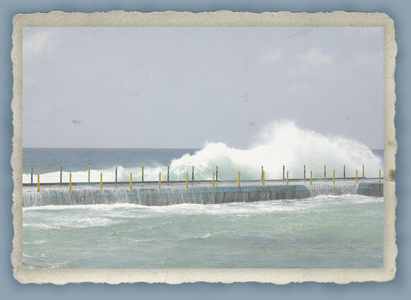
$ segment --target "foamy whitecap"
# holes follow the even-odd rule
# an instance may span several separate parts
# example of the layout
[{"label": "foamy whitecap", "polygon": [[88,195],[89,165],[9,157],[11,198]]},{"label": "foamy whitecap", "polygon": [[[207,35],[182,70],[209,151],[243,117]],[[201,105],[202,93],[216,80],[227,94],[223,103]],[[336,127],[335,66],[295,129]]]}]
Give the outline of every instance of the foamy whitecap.
[{"label": "foamy whitecap", "polygon": [[[207,142],[203,148],[192,155],[188,154],[172,160],[169,167],[169,180],[185,181],[187,172],[190,180],[192,175],[192,166],[194,166],[195,180],[211,180],[218,165],[218,177],[219,181],[228,180],[236,180],[239,172],[242,180],[261,180],[261,167],[263,166],[266,179],[281,179],[283,175],[283,166],[289,173],[289,179],[299,179],[304,178],[304,164],[306,168],[306,178],[310,178],[310,170],[313,174],[313,178],[323,178],[325,164],[328,178],[332,177],[333,169],[337,177],[343,177],[344,164],[346,177],[354,177],[358,169],[358,176],[362,176],[362,164],[365,168],[365,177],[372,178],[378,178],[379,170],[383,170],[382,160],[378,157],[365,145],[357,141],[341,136],[327,137],[313,131],[299,128],[294,122],[286,121],[276,121],[269,124],[262,129],[251,146],[246,149],[239,149],[233,148],[222,142],[215,143]],[[142,168],[126,168],[122,166],[117,166],[117,181],[130,181],[130,173],[133,173],[133,181],[142,181]],[[160,173],[164,182],[167,178],[167,166],[160,165],[155,167],[144,167],[144,181],[157,181]],[[90,170],[90,182],[99,182],[101,172],[104,182],[115,182],[114,168],[100,170]],[[45,174],[41,174],[40,182],[60,182],[60,171]],[[72,172],[72,182],[88,182],[88,170]],[[63,182],[69,182],[69,173],[63,171],[62,177]],[[31,182],[30,174],[23,174],[23,183]],[[34,177],[34,182],[38,181]]]},{"label": "foamy whitecap", "polygon": [[[359,176],[362,176],[362,166],[364,164],[366,177],[378,177],[379,171],[383,167],[381,159],[372,153],[368,147],[354,140],[339,136],[333,137],[327,137],[312,131],[301,129],[292,122],[286,121],[270,123],[261,131],[253,145],[247,149],[237,149],[229,147],[223,143],[208,143],[193,155],[185,155],[178,159],[173,160],[170,167],[172,171],[182,175],[189,170],[187,166],[195,166],[195,176],[199,179],[210,179],[218,164],[218,176],[219,180],[230,179],[236,179],[239,170],[242,179],[252,179],[257,180],[261,178],[261,165],[265,171],[267,179],[281,179],[283,175],[283,165],[291,178],[304,178],[304,164],[306,168],[306,177],[309,178],[311,169],[315,178],[322,178],[324,174],[324,164],[326,167],[327,177],[331,177],[334,169],[337,177],[343,177],[344,164],[346,171],[346,177],[354,177],[357,169]],[[178,178],[183,181],[184,176]]]}]

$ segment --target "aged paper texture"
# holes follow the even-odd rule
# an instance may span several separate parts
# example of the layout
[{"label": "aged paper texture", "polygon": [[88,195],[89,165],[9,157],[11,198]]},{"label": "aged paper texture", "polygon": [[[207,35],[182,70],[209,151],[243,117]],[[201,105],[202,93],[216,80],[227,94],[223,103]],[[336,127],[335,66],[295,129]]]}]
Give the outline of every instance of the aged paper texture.
[{"label": "aged paper texture", "polygon": [[[274,12],[256,13],[221,11],[196,13],[171,11],[147,13],[115,11],[104,13],[69,13],[56,11],[48,13],[18,14],[13,19],[13,47],[11,55],[13,64],[13,75],[14,79],[12,104],[14,129],[12,162],[14,186],[13,199],[14,232],[13,249],[11,260],[14,267],[14,276],[20,283],[48,283],[59,284],[89,282],[114,284],[140,282],[177,284],[192,282],[210,282],[214,283],[253,282],[284,284],[295,282],[333,282],[341,284],[370,281],[382,282],[391,280],[395,277],[397,252],[395,228],[395,211],[397,200],[395,196],[395,156],[397,149],[394,121],[395,113],[395,85],[394,76],[397,48],[393,21],[384,13],[349,13],[340,11],[329,13],[306,13]],[[22,92],[23,88],[22,75],[22,39],[24,27],[77,27],[205,27],[209,26],[224,27],[384,27],[384,169],[386,175],[384,179],[384,263],[382,269],[24,269],[22,263],[22,106]]]}]

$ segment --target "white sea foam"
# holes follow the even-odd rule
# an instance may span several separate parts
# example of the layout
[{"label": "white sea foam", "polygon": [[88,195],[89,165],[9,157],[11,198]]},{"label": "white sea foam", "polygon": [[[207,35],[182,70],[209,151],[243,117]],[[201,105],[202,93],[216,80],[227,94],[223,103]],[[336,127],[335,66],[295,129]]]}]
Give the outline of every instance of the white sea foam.
[{"label": "white sea foam", "polygon": [[32,211],[39,210],[43,211],[48,210],[52,211],[57,210],[90,210],[109,211],[113,211],[111,210],[126,208],[124,209],[142,208],[146,208],[143,206],[130,203],[114,203],[112,204],[95,204],[73,205],[51,205],[37,206],[23,207],[23,211]]},{"label": "white sea foam", "polygon": [[336,169],[336,177],[343,177],[343,166],[346,165],[346,177],[354,177],[356,169],[362,172],[362,165],[365,164],[365,177],[378,177],[378,171],[383,168],[381,159],[374,155],[368,147],[356,141],[341,136],[331,137],[326,137],[315,132],[299,128],[292,122],[286,121],[282,122],[274,122],[265,127],[260,133],[255,143],[248,149],[243,150],[231,148],[223,143],[207,143],[204,148],[193,155],[186,155],[173,161],[171,165],[173,170],[179,170],[178,174],[184,173],[188,166],[195,166],[197,178],[209,178],[217,164],[219,168],[219,179],[227,178],[235,179],[238,171],[241,171],[241,178],[248,179],[259,179],[261,175],[260,171],[262,165],[266,173],[266,179],[282,179],[283,164],[289,173],[290,178],[302,178],[304,168],[306,164],[306,175],[309,179],[309,171],[313,170],[313,178],[322,178],[324,171],[324,164],[328,170],[328,177],[332,177],[332,170]]},{"label": "white sea foam", "polygon": [[[218,165],[218,180],[236,180],[239,170],[241,174],[241,179],[257,180],[261,178],[261,165],[264,168],[267,180],[272,179],[281,179],[283,175],[283,165],[289,173],[289,177],[299,179],[304,177],[304,165],[306,165],[306,177],[309,178],[311,169],[315,178],[322,178],[324,174],[324,165],[326,165],[328,178],[332,177],[332,170],[336,171],[336,177],[343,177],[343,165],[346,169],[346,177],[355,177],[356,169],[361,177],[363,164],[365,168],[365,177],[376,178],[383,167],[382,160],[378,157],[364,144],[342,136],[327,137],[312,131],[299,128],[294,122],[286,121],[269,123],[259,134],[252,146],[246,149],[238,149],[230,147],[224,143],[206,143],[204,147],[192,155],[188,154],[182,156],[171,161],[170,168],[170,180],[185,180],[187,171],[191,180],[192,165],[195,167],[195,180],[210,180]],[[142,181],[142,168],[126,168],[118,165],[117,172],[118,181],[128,181],[132,172],[134,181]],[[162,172],[162,180],[165,181],[167,177],[167,166],[159,166],[144,168],[144,181],[155,181],[159,179],[159,172]],[[114,168],[90,171],[90,181],[95,182],[100,182],[100,173],[102,173],[104,182],[115,182],[115,173]],[[60,182],[60,172],[53,172],[41,175],[40,182]],[[85,170],[72,173],[72,182],[87,182],[89,173]],[[69,182],[69,172],[62,171],[63,182]],[[23,182],[30,182],[30,174],[23,174]],[[34,183],[38,179],[34,178]]]}]

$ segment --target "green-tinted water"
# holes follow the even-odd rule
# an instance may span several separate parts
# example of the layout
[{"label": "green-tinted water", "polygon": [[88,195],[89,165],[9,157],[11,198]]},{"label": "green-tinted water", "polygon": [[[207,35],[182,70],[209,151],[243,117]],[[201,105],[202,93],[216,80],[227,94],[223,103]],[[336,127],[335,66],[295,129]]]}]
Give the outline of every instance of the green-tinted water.
[{"label": "green-tinted water", "polygon": [[383,268],[383,198],[354,195],[338,196],[319,196],[303,200],[272,201],[253,203],[238,203],[205,205],[189,204],[155,207],[128,204],[31,207],[23,209],[23,267],[28,268]]}]

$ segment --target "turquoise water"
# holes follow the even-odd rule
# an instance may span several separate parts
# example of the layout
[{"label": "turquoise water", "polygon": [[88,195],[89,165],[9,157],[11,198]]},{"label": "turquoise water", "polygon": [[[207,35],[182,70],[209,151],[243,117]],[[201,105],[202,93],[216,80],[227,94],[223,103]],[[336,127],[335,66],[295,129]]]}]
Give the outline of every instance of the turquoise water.
[{"label": "turquoise water", "polygon": [[[350,195],[330,196],[317,196],[302,200],[279,200],[251,203],[209,204],[182,204],[166,206],[146,206],[122,203],[124,199],[117,199],[116,204],[48,206],[23,207],[23,267],[28,268],[383,268],[383,198]],[[142,180],[141,166],[145,167],[144,179],[156,181],[161,171],[166,181],[167,166],[170,166],[170,180],[185,180],[186,173],[191,171],[194,165],[196,179],[210,179],[218,164],[219,180],[237,180],[237,173],[241,170],[241,178],[260,180],[262,164],[266,173],[266,179],[278,179],[283,177],[283,165],[289,170],[291,179],[302,178],[304,165],[313,172],[313,178],[322,178],[325,164],[329,170],[336,169],[336,176],[342,176],[342,166],[346,165],[348,178],[353,176],[365,163],[366,177],[376,177],[382,165],[382,151],[372,151],[367,148],[345,140],[338,139],[308,151],[301,152],[299,145],[289,144],[286,152],[283,148],[284,143],[269,141],[265,145],[243,150],[230,148],[220,143],[207,144],[203,149],[71,149],[23,148],[23,183],[31,182],[30,168],[41,175],[40,183],[60,181],[60,165],[63,170],[62,181],[67,183],[72,172],[73,182],[87,182],[87,167],[91,167],[91,181],[98,182],[102,172],[104,182],[114,181],[114,167],[118,166],[118,181],[129,181],[131,172],[136,183]],[[36,191],[36,186],[23,189],[23,198]],[[98,185],[94,186],[76,185],[74,189],[98,189]],[[58,187],[67,192],[68,185]],[[299,136],[311,136],[303,131]],[[43,192],[48,186],[41,186]],[[336,181],[340,185],[347,183]]]},{"label": "turquoise water", "polygon": [[354,195],[338,196],[318,196],[302,200],[279,200],[263,202],[202,205],[198,204],[185,204],[166,206],[146,206],[131,204],[58,206],[31,207],[23,209],[23,268],[383,268],[383,198]]}]

